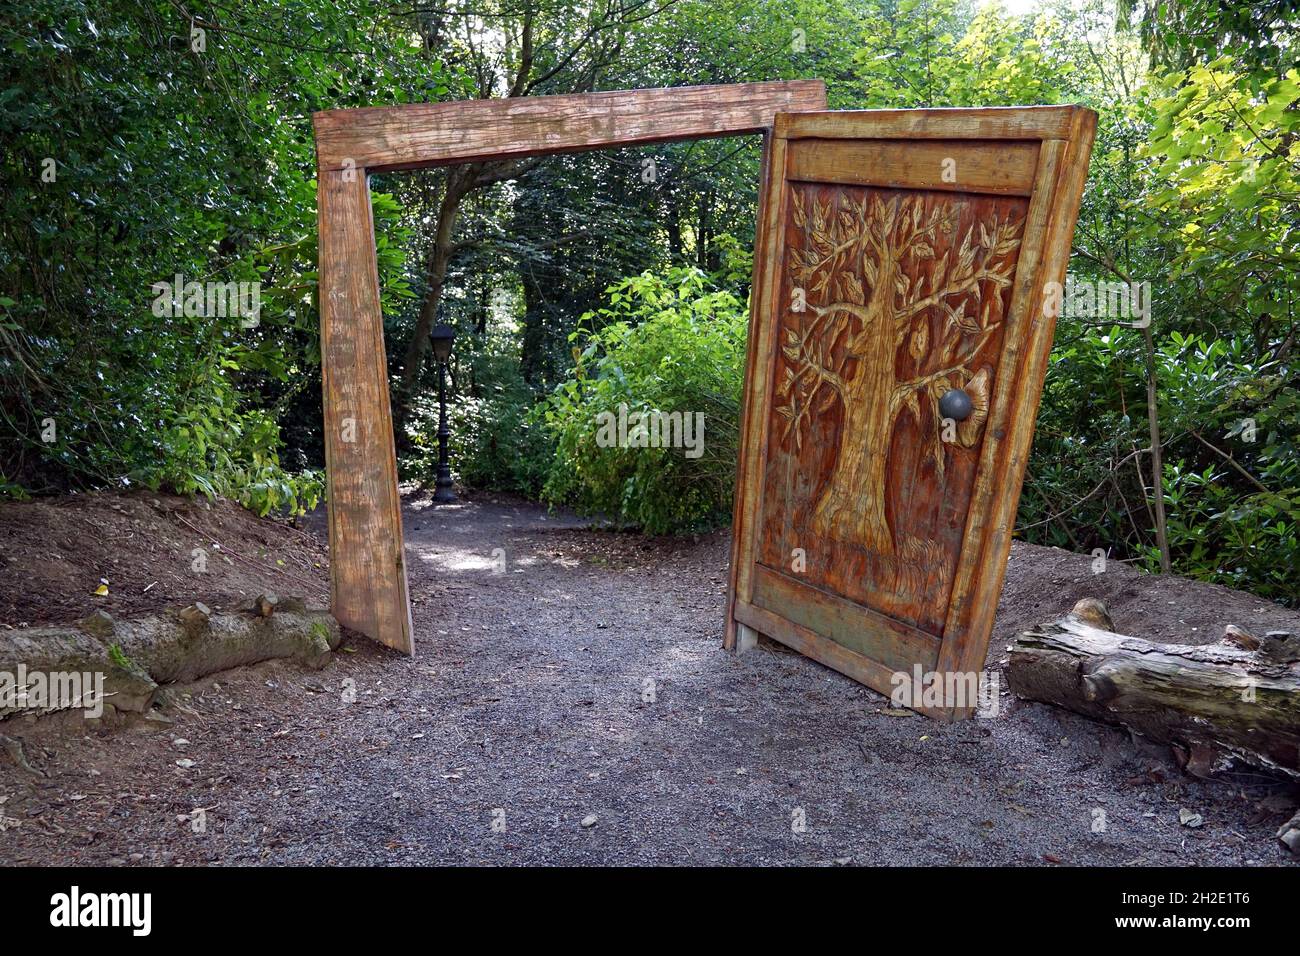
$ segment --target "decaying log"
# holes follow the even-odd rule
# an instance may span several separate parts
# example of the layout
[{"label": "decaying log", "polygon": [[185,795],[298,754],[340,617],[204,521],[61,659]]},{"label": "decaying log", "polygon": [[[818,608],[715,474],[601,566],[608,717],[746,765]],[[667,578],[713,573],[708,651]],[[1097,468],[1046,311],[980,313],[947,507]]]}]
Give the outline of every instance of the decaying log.
[{"label": "decaying log", "polygon": [[[100,610],[72,627],[46,627],[0,631],[0,675],[16,675],[21,666],[27,674],[102,674],[106,702],[118,711],[147,712],[162,684],[188,681],[229,668],[280,658],[294,659],[313,669],[323,666],[342,638],[338,622],[325,610],[307,610],[301,599],[278,599],[272,615],[264,616],[259,601],[244,610],[215,612],[201,604],[140,618],[116,620]],[[0,700],[0,718],[32,709]]]},{"label": "decaying log", "polygon": [[1121,724],[1154,741],[1174,745],[1187,759],[1189,771],[1203,776],[1226,767],[1231,757],[1300,778],[1300,665],[1293,657],[1289,635],[1270,634],[1255,651],[1242,646],[1235,634],[1216,645],[1162,644],[1101,629],[1071,615],[1020,635],[1012,646],[1007,674],[1010,687],[1018,696],[1059,706],[1096,719]]}]

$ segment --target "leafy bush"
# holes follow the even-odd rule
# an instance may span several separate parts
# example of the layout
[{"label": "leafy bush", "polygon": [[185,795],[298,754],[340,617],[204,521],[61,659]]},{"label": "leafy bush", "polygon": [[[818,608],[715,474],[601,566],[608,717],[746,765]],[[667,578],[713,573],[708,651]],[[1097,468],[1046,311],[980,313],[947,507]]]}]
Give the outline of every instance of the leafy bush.
[{"label": "leafy bush", "polygon": [[[83,487],[161,487],[228,496],[260,511],[313,506],[321,491],[318,473],[291,475],[281,463],[282,431],[294,432],[286,402],[309,389],[319,395],[315,165],[309,114],[324,107],[376,102],[376,66],[364,55],[329,62],[305,49],[324,42],[322,22],[309,8],[336,16],[339,4],[313,5],[285,18],[275,3],[250,0],[241,12],[280,37],[270,45],[230,21],[210,30],[204,55],[194,55],[172,9],[139,0],[26,0],[0,12],[0,47],[6,51],[0,107],[0,220],[0,495],[17,496]],[[260,321],[251,329],[236,315],[156,315],[154,283],[183,281],[260,282]],[[345,0],[340,29],[386,56],[386,89],[403,89],[405,77],[437,78],[440,71],[417,51],[389,39],[409,37],[409,26],[390,19],[353,35],[348,23],[375,21],[373,0]],[[396,228],[397,204],[380,193],[373,198],[380,273],[386,306],[405,294],[403,271],[409,232]],[[319,400],[304,406],[319,428]],[[294,454],[296,469],[313,462]]]},{"label": "leafy bush", "polygon": [[[1172,330],[1156,340],[1155,362],[1164,464],[1162,485],[1173,570],[1294,605],[1300,593],[1300,456],[1292,426],[1300,410],[1300,393],[1288,368],[1241,336],[1210,338]],[[1139,332],[1113,327],[1089,330],[1071,339],[1068,328],[1053,355],[1020,511],[1020,527],[1026,539],[1086,552],[1098,547],[1114,558],[1132,558],[1152,571],[1160,567],[1155,538],[1144,378]]]},{"label": "leafy bush", "polygon": [[[655,533],[704,529],[728,521],[734,484],[746,330],[745,304],[732,292],[717,288],[699,270],[680,268],[628,278],[610,288],[608,306],[582,316],[590,331],[573,332],[575,368],[537,412],[557,441],[556,455],[545,484],[544,495],[551,502],[571,504],[585,513],[600,513]],[[691,458],[682,447],[602,447],[597,437],[606,415],[618,416],[620,405],[626,405],[628,418],[653,411],[703,414],[702,454]]]}]

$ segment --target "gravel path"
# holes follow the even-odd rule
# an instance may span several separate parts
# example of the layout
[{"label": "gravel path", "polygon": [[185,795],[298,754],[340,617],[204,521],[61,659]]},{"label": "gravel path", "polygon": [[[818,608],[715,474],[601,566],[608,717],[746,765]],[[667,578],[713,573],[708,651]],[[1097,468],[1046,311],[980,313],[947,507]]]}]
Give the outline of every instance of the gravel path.
[{"label": "gravel path", "polygon": [[[51,775],[41,779],[0,767],[0,861],[33,863],[406,864],[1279,864],[1288,859],[1271,835],[1293,799],[1290,791],[1251,777],[1207,785],[1182,775],[1161,752],[1136,747],[1121,732],[1006,697],[1000,717],[948,726],[886,712],[886,699],[800,656],[767,645],[740,658],[719,650],[726,578],[726,536],[669,541],[596,530],[528,504],[486,498],[436,511],[424,496],[408,496],[405,516],[418,656],[409,660],[355,638],[328,669],[315,674],[281,662],[220,674],[177,690],[169,724],[143,720],[95,732],[50,721],[20,727],[28,755]],[[1032,605],[1015,613],[1049,617],[1081,595],[1047,589],[1042,575],[1010,598]],[[1065,555],[1054,568],[1063,582],[1089,559]],[[1179,824],[1180,807],[1201,815],[1200,827]],[[1018,545],[1009,592],[1028,553]],[[202,833],[191,819],[204,809]]]}]

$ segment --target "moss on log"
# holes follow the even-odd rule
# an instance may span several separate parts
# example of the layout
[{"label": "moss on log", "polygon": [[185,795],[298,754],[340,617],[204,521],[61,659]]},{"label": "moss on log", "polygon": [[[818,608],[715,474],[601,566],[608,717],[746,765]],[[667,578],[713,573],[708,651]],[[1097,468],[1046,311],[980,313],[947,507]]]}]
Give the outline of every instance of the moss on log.
[{"label": "moss on log", "polygon": [[[144,712],[152,705],[161,684],[190,681],[229,668],[274,659],[293,659],[310,668],[323,667],[342,639],[339,624],[326,610],[308,610],[299,599],[275,599],[273,595],[247,609],[214,613],[201,604],[136,619],[117,621],[100,611],[72,627],[47,627],[0,631],[0,673],[16,674],[21,664],[28,673],[102,673],[107,703],[118,710]],[[0,718],[31,708],[0,705]],[[274,613],[262,613],[270,606]]]}]

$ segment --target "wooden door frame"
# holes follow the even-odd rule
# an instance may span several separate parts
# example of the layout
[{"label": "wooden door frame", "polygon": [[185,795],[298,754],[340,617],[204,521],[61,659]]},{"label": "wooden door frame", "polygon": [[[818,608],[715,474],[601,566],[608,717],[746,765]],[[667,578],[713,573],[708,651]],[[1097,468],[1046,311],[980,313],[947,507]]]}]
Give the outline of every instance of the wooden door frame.
[{"label": "wooden door frame", "polygon": [[414,654],[373,222],[368,179],[371,173],[694,139],[762,133],[765,170],[776,113],[826,109],[824,82],[799,81],[674,88],[334,110],[313,113],[318,176],[319,300],[332,612],[341,623],[401,652]]},{"label": "wooden door frame", "polygon": [[[940,674],[981,672],[1006,568],[1024,469],[1030,448],[1056,318],[1041,307],[1049,283],[1064,281],[1096,125],[1096,113],[1078,106],[807,112],[777,119],[762,184],[743,401],[724,648],[745,647],[738,639],[738,628],[768,636],[889,696],[892,670],[774,612],[754,604],[755,583],[772,377],[778,350],[773,339],[778,325],[784,208],[768,200],[787,175],[788,143],[794,139],[871,141],[878,161],[851,174],[859,185],[1004,193],[1005,168],[979,168],[980,187],[948,186],[941,179],[936,155],[933,168],[919,161],[920,143],[939,141],[1036,143],[1037,162],[1030,171],[1030,217],[1019,259],[1008,320],[1027,325],[1021,354],[1005,346],[996,382],[997,395],[985,431],[976,482],[963,535],[962,554],[973,558],[960,566],[932,671]],[[971,707],[916,708],[943,720],[969,716]],[[911,158],[896,146],[898,142],[919,144]],[[852,116],[869,119],[869,132],[850,124]]]}]

